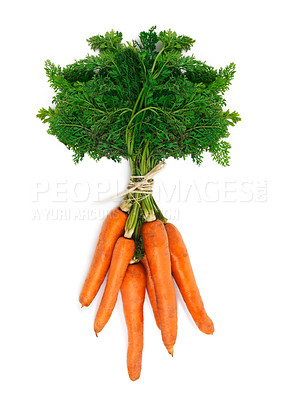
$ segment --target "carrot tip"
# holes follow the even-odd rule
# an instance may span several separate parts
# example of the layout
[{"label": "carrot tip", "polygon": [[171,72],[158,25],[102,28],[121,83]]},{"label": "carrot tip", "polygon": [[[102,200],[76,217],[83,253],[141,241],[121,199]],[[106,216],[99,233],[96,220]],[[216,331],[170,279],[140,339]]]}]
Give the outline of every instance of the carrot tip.
[{"label": "carrot tip", "polygon": [[85,307],[83,306],[85,305],[81,305],[81,308]]},{"label": "carrot tip", "polygon": [[174,352],[174,348],[173,347],[168,349],[167,349],[170,355],[173,357]]},{"label": "carrot tip", "polygon": [[136,375],[129,375],[129,378],[132,380],[130,381],[135,381],[139,379],[140,377],[139,373],[136,377]]},{"label": "carrot tip", "polygon": [[94,327],[94,331],[97,337],[98,335],[102,330],[103,328],[102,324],[100,327],[97,323],[97,326],[95,323]]},{"label": "carrot tip", "polygon": [[95,330],[95,334],[97,338],[98,336],[98,334]]}]

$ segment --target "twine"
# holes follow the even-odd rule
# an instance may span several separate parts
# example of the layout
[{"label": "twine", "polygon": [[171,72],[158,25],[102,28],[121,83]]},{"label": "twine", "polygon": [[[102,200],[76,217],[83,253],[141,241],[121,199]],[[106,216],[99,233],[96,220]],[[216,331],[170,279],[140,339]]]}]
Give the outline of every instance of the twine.
[{"label": "twine", "polygon": [[111,197],[107,199],[101,201],[101,202],[105,201],[109,201],[111,200],[129,195],[136,201],[138,200],[132,195],[136,193],[144,195],[137,201],[139,202],[152,194],[154,182],[154,176],[161,171],[165,167],[166,163],[165,162],[161,162],[145,175],[134,176],[130,176],[129,183],[126,190],[119,194]]}]

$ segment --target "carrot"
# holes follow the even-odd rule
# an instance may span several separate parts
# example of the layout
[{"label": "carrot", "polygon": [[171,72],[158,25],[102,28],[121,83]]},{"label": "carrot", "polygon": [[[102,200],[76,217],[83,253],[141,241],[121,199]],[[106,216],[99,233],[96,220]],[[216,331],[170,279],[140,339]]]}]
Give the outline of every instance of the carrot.
[{"label": "carrot", "polygon": [[145,254],[141,261],[146,271],[146,284],[147,292],[153,312],[157,326],[160,329],[159,317],[157,307],[157,303],[155,289],[153,278],[151,274],[151,272],[148,261],[146,256]]},{"label": "carrot", "polygon": [[145,297],[146,279],[146,273],[142,263],[136,263],[128,266],[121,288],[121,292],[124,312],[128,333],[127,367],[129,376],[132,381],[136,380],[140,377],[142,362],[143,340],[143,306]]},{"label": "carrot", "polygon": [[79,300],[82,306],[82,307],[90,305],[100,288],[104,280],[109,267],[114,247],[118,239],[123,233],[128,214],[118,208],[114,208],[107,216],[102,226],[94,256],[85,281],[80,294]]},{"label": "carrot", "polygon": [[143,223],[142,234],[145,251],[155,286],[158,312],[162,337],[165,346],[170,354],[173,355],[173,348],[176,340],[177,332],[177,314],[176,297],[171,272],[171,266],[167,235],[163,223],[159,220],[154,220],[156,221]]},{"label": "carrot", "polygon": [[135,247],[134,240],[120,237],[117,241],[113,251],[112,258],[105,289],[94,323],[94,328],[96,335],[102,330],[108,321],[111,315],[117,300],[118,294],[128,265],[134,253]]},{"label": "carrot", "polygon": [[177,228],[172,223],[166,223],[165,228],[168,236],[171,259],[172,273],[188,309],[198,328],[203,332],[207,334],[212,334],[214,331],[214,326],[212,321],[208,316],[205,310],[201,296],[195,280],[191,264],[187,250],[181,235]]}]

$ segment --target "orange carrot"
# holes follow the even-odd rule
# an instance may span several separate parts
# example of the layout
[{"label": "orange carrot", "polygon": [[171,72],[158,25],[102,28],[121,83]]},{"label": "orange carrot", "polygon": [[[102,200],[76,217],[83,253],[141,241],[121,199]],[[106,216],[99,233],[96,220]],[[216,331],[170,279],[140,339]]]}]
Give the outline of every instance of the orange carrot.
[{"label": "orange carrot", "polygon": [[212,321],[208,316],[205,310],[201,296],[195,280],[191,264],[187,250],[181,235],[177,228],[172,223],[166,223],[165,228],[168,236],[171,259],[172,273],[188,309],[198,328],[203,332],[207,334],[212,334],[214,331],[214,326]]},{"label": "orange carrot", "polygon": [[146,271],[146,276],[147,284],[146,282],[147,291],[150,302],[153,312],[157,326],[160,329],[159,319],[157,307],[157,303],[155,289],[153,278],[151,274],[151,273],[148,261],[146,256],[145,254],[141,261]]},{"label": "orange carrot", "polygon": [[94,328],[96,335],[102,330],[108,321],[111,315],[117,300],[118,293],[120,289],[127,267],[134,253],[135,247],[134,240],[120,237],[117,241],[113,251],[111,263],[108,275],[106,287],[95,319]]},{"label": "orange carrot", "polygon": [[128,214],[122,211],[118,208],[114,208],[108,215],[103,223],[98,242],[91,265],[88,272],[87,276],[80,294],[79,300],[82,306],[82,307],[90,305],[100,288],[104,280],[109,267],[114,247],[118,239],[123,233]]},{"label": "orange carrot", "polygon": [[156,221],[143,223],[142,234],[145,251],[155,286],[158,312],[163,342],[170,354],[173,355],[173,348],[176,340],[177,332],[177,312],[176,297],[171,272],[171,266],[167,235],[163,223],[159,220],[154,220]]},{"label": "orange carrot", "polygon": [[129,376],[132,381],[136,380],[140,377],[142,362],[143,340],[143,306],[145,297],[146,277],[145,269],[141,263],[137,263],[128,266],[121,288],[121,292],[124,312],[128,333],[127,367]]}]

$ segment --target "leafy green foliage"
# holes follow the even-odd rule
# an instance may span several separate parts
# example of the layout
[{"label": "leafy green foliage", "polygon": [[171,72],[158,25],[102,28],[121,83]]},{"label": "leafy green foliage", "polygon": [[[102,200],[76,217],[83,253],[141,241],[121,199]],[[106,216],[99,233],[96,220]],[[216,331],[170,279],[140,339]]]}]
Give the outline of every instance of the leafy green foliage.
[{"label": "leafy green foliage", "polygon": [[174,32],[169,29],[168,31],[161,31],[158,37],[161,42],[162,42],[163,46],[163,48],[167,51],[180,51],[178,52],[186,51],[190,50],[195,40],[187,36],[182,35],[178,36],[176,32]]},{"label": "leafy green foliage", "polygon": [[94,36],[86,40],[94,51],[98,50],[100,53],[106,51],[115,51],[119,50],[122,46],[121,44],[123,36],[121,32],[111,30],[110,32],[106,32],[104,36],[100,35]]},{"label": "leafy green foliage", "polygon": [[202,163],[204,151],[210,152],[214,160],[224,166],[229,164],[229,153],[230,145],[225,139],[229,137],[228,127],[236,124],[241,119],[236,111],[222,110],[227,105],[223,95],[229,87],[235,72],[235,64],[217,70],[192,56],[183,55],[183,51],[191,50],[194,40],[186,36],[178,35],[170,30],[156,33],[154,26],[147,32],[141,32],[138,41],[122,44],[122,33],[111,31],[105,34],[91,37],[88,42],[92,49],[98,51],[98,55],[90,55],[63,68],[46,61],[45,69],[51,86],[54,90],[53,107],[48,109],[42,108],[37,116],[44,122],[50,123],[48,131],[74,152],[74,161],[79,162],[86,154],[96,160],[105,157],[119,162],[121,158],[130,159],[139,173],[143,157],[147,154],[147,166],[144,172],[160,161],[172,156],[176,159],[190,157],[198,164]]},{"label": "leafy green foliage", "polygon": [[149,68],[152,66],[153,62],[156,57],[158,53],[157,49],[157,45],[159,41],[158,37],[155,31],[155,27],[151,27],[148,32],[142,31],[139,36],[139,41],[137,41],[133,40],[133,46],[137,49],[138,49],[141,59],[145,66]]}]

